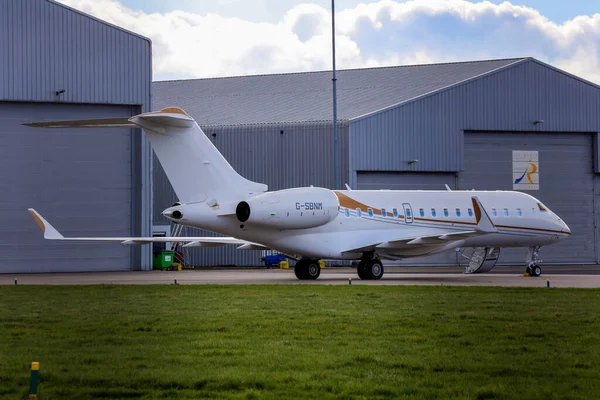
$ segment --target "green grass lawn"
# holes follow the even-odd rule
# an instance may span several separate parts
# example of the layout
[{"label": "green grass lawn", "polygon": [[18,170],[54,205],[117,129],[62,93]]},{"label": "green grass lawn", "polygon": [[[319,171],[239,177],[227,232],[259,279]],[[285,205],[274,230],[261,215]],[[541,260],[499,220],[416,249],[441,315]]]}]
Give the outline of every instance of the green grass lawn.
[{"label": "green grass lawn", "polygon": [[159,286],[0,286],[0,399],[23,399],[27,394],[30,361],[40,361],[40,399],[163,399],[229,398],[242,399],[325,398],[490,399],[600,399],[600,290],[495,288],[348,286],[179,286]]}]

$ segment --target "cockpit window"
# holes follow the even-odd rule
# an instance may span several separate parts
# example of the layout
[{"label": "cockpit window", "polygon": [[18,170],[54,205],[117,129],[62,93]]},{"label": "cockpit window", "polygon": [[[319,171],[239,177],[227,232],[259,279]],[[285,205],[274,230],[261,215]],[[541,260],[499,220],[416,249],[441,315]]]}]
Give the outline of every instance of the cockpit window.
[{"label": "cockpit window", "polygon": [[543,212],[547,212],[549,211],[547,207],[545,207],[541,202],[537,202],[539,210]]}]

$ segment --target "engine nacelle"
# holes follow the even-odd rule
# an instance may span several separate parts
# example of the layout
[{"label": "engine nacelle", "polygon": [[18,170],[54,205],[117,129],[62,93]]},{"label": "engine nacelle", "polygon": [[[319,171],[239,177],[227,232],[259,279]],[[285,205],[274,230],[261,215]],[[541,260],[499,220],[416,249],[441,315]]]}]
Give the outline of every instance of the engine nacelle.
[{"label": "engine nacelle", "polygon": [[236,206],[236,216],[239,221],[244,224],[270,227],[278,229],[294,229],[311,228],[323,225],[331,221],[337,216],[339,208],[339,200],[333,191],[323,188],[309,187],[307,188],[296,188],[264,193],[241,202]]}]

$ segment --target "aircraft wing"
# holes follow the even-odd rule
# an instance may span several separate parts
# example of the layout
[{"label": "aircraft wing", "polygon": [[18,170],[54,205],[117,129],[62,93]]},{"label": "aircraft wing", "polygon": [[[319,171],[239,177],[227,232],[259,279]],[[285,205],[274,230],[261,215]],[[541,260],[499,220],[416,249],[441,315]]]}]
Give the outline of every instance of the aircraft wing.
[{"label": "aircraft wing", "polygon": [[[401,249],[406,250],[421,247],[428,247],[433,248],[445,246],[453,242],[491,233],[496,233],[497,229],[493,223],[477,197],[473,196],[472,199],[474,213],[476,220],[476,225],[470,230],[449,232],[447,231],[436,234],[421,236],[416,236],[394,237],[386,241],[379,241],[368,243],[362,246],[350,249],[344,251],[344,253],[371,251],[390,249]],[[405,230],[410,233],[410,228]]]},{"label": "aircraft wing", "polygon": [[28,210],[44,234],[45,239],[53,240],[76,241],[82,241],[119,242],[124,245],[141,245],[156,242],[176,242],[185,243],[182,247],[214,247],[226,245],[238,245],[240,250],[268,250],[269,248],[263,245],[231,237],[135,237],[65,237],[57,230],[35,210],[30,208]]}]

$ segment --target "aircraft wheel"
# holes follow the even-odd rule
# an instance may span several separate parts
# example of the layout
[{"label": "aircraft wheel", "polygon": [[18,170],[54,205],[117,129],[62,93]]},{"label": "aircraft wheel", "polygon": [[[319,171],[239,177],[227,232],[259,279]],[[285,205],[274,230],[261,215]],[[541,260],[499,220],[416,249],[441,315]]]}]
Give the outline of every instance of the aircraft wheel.
[{"label": "aircraft wheel", "polygon": [[320,275],[320,266],[318,260],[312,260],[302,259],[295,264],[294,270],[296,277],[301,280],[313,280],[317,279]]},{"label": "aircraft wheel", "polygon": [[377,259],[370,260],[365,260],[360,262],[357,271],[361,279],[370,280],[376,280],[380,279],[383,275],[384,271],[382,263]]},{"label": "aircraft wheel", "polygon": [[307,269],[307,265],[306,261],[302,259],[297,262],[294,267],[294,272],[297,278],[298,279],[302,280],[307,279],[307,274],[308,276]]},{"label": "aircraft wheel", "polygon": [[365,262],[361,261],[357,266],[357,273],[360,279],[363,280],[368,279],[368,278],[365,271],[366,270],[365,266]]},{"label": "aircraft wheel", "polygon": [[530,267],[529,268],[529,272],[531,277],[538,277],[542,274],[541,267],[540,267],[536,264],[535,264]]},{"label": "aircraft wheel", "polygon": [[306,279],[316,280],[320,275],[321,268],[320,267],[318,260],[311,260],[311,261],[307,263],[306,272]]},{"label": "aircraft wheel", "polygon": [[367,279],[367,277],[365,274],[365,266],[361,261],[356,267],[356,273],[357,273],[359,278],[362,279]]},{"label": "aircraft wheel", "polygon": [[368,274],[370,279],[377,280],[381,279],[384,273],[384,269],[382,264],[379,260],[375,259],[371,260],[367,267],[367,272]]}]

